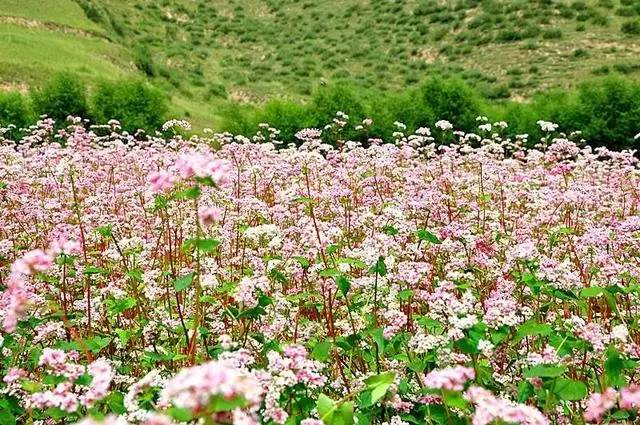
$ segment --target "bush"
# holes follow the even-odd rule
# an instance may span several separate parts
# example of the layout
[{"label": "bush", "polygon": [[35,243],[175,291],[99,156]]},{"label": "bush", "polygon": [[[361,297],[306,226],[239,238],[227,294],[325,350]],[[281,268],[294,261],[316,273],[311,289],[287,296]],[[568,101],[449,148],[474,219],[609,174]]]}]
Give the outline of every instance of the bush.
[{"label": "bush", "polygon": [[[393,122],[398,121],[407,125],[406,133],[410,133],[423,126],[432,128],[436,120],[445,119],[453,123],[458,129],[470,132],[477,131],[476,117],[480,115],[488,116],[492,120],[509,122],[509,134],[528,134],[531,144],[536,143],[543,135],[536,123],[540,119],[556,122],[562,131],[581,130],[586,141],[595,146],[606,146],[612,149],[634,148],[633,137],[640,129],[640,84],[619,78],[608,78],[591,81],[573,91],[557,89],[538,94],[527,103],[492,100],[508,96],[508,86],[502,85],[484,87],[485,96],[481,97],[462,81],[453,79],[440,79],[432,77],[417,88],[393,94],[355,89],[345,85],[321,87],[314,93],[311,104],[305,105],[284,101],[272,101],[263,106],[232,105],[220,112],[223,118],[222,129],[237,134],[253,134],[257,129],[258,123],[265,122],[281,130],[281,139],[287,142],[295,141],[294,136],[297,130],[307,127],[321,128],[332,121],[337,111],[342,111],[350,116],[350,124],[338,138],[364,141],[371,136],[391,140],[396,128]],[[365,132],[351,130],[365,117],[373,118],[373,125]],[[326,132],[324,140],[333,141]]]},{"label": "bush", "polygon": [[153,78],[156,74],[156,69],[152,58],[149,49],[145,46],[138,46],[134,51],[134,62],[137,68],[146,75]]},{"label": "bush", "polygon": [[163,124],[166,117],[167,109],[166,100],[162,93],[147,83],[139,80],[128,80],[119,82],[110,82],[104,81],[99,83],[92,97],[92,115],[97,122],[105,122],[113,118],[120,121],[124,129],[130,132],[140,129],[151,131],[158,128]]},{"label": "bush", "polygon": [[29,109],[29,106],[24,96],[16,92],[9,92],[5,93],[0,93],[0,127],[5,127],[12,124],[19,128],[27,127],[30,123],[31,119],[31,113]]},{"label": "bush", "polygon": [[46,115],[56,120],[58,125],[62,125],[68,116],[75,116],[86,117],[88,112],[85,86],[78,78],[78,77],[68,73],[62,73],[55,76],[43,87],[34,90],[31,94],[34,110],[39,115]]},{"label": "bush", "polygon": [[586,83],[579,87],[576,112],[571,118],[575,124],[575,128],[581,129],[589,143],[596,146],[606,146],[612,149],[635,148],[633,138],[640,128],[640,84],[617,77],[609,77],[599,81]]},{"label": "bush", "polygon": [[632,21],[628,21],[624,23],[621,27],[621,31],[626,34],[631,35],[640,35],[640,20],[634,20]]},{"label": "bush", "polygon": [[480,113],[480,98],[469,87],[461,81],[456,79],[439,79],[431,78],[424,83],[420,88],[420,92],[421,100],[427,109],[431,112],[430,117],[431,122],[442,119],[450,121],[464,130],[469,130],[474,128],[476,123],[475,119]]}]

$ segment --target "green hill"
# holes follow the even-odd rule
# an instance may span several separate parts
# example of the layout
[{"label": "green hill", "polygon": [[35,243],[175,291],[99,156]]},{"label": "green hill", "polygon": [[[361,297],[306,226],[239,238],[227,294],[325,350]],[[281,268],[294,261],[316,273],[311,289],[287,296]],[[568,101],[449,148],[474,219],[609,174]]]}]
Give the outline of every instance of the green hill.
[{"label": "green hill", "polygon": [[620,73],[633,77],[640,69],[640,0],[477,0],[207,0],[0,0],[0,88],[25,91],[47,79],[51,74],[64,70],[74,72],[90,86],[98,80],[135,76],[144,77],[171,96],[171,107],[176,116],[189,116],[198,126],[216,123],[216,110],[227,102],[260,102],[269,98],[306,99],[315,86],[341,80],[366,88],[395,90],[416,85],[433,75],[458,75],[489,98],[524,100],[536,91],[552,87],[568,87],[593,75]]}]

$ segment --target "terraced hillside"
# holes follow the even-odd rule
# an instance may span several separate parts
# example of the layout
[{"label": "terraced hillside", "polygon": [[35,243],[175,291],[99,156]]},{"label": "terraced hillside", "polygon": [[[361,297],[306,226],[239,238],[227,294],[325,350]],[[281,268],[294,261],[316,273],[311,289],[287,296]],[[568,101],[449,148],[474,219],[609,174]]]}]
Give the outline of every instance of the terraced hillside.
[{"label": "terraced hillside", "polygon": [[195,121],[215,119],[215,108],[227,101],[259,101],[273,96],[305,98],[315,86],[337,80],[347,80],[367,88],[394,89],[414,85],[434,74],[459,75],[489,97],[521,99],[542,88],[568,86],[594,74],[621,73],[633,76],[640,68],[640,0],[483,0],[395,0],[164,0],[160,1],[140,0],[0,0],[0,80],[3,88],[27,89],[60,69],[73,71],[90,83],[96,79],[138,75],[149,79],[172,96],[172,105],[177,114],[188,113]]}]

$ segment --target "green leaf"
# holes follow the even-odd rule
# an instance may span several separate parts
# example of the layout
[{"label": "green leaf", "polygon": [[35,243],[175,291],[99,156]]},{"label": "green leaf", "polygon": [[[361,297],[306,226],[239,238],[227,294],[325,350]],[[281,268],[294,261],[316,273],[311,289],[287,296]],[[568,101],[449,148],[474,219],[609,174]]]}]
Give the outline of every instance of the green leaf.
[{"label": "green leaf", "polygon": [[333,415],[337,407],[336,402],[324,394],[320,394],[316,405],[319,416],[323,423],[328,425],[332,423]]},{"label": "green leaf", "polygon": [[352,425],[354,422],[354,406],[353,402],[343,402],[338,408],[335,413],[333,418],[332,425]]},{"label": "green leaf", "polygon": [[200,196],[201,192],[201,191],[200,187],[196,185],[179,192],[175,195],[177,199],[196,199]]},{"label": "green leaf", "polygon": [[331,342],[329,339],[319,342],[315,345],[311,354],[311,357],[319,361],[323,362],[327,360],[329,356],[329,352],[331,347]]},{"label": "green leaf", "polygon": [[329,268],[319,271],[319,276],[324,277],[335,277],[341,275],[340,271],[336,268]]},{"label": "green leaf", "polygon": [[86,267],[83,272],[85,275],[100,274],[107,275],[110,273],[107,269],[95,267]]},{"label": "green leaf", "polygon": [[210,252],[214,251],[221,243],[220,241],[214,239],[210,239],[206,238],[207,239],[197,239],[195,243],[195,245],[199,251],[207,253]]},{"label": "green leaf", "polygon": [[372,406],[374,404],[384,396],[394,380],[395,376],[394,372],[386,372],[370,377],[365,380],[365,384],[367,385],[367,390],[371,390],[371,398],[370,402]]},{"label": "green leaf", "polygon": [[384,261],[384,257],[380,256],[379,257],[376,263],[370,270],[370,272],[376,274],[380,276],[384,276],[388,273],[387,272],[386,266]]},{"label": "green leaf", "polygon": [[15,425],[16,423],[16,419],[14,415],[9,411],[5,410],[0,410],[0,424],[5,425]]},{"label": "green leaf", "polygon": [[168,415],[175,420],[179,422],[187,422],[193,419],[193,417],[188,409],[185,408],[171,407],[167,410]]},{"label": "green leaf", "polygon": [[26,380],[22,380],[21,383],[22,389],[29,393],[41,392],[42,388],[43,388],[41,384],[37,382],[33,381]]},{"label": "green leaf", "polygon": [[350,281],[343,275],[341,275],[336,278],[336,282],[338,287],[344,296],[346,297],[349,291],[351,286]]},{"label": "green leaf", "polygon": [[453,391],[444,391],[443,394],[444,395],[443,400],[445,404],[449,407],[460,409],[466,409],[468,406],[468,402],[464,398],[461,392]]},{"label": "green leaf", "polygon": [[124,394],[118,391],[113,391],[106,397],[107,404],[112,412],[118,414],[122,414],[126,413],[127,409],[124,405]]},{"label": "green leaf", "polygon": [[65,418],[69,416],[69,413],[59,408],[55,407],[52,407],[45,410],[45,415],[55,420],[59,420]]},{"label": "green leaf", "polygon": [[90,351],[95,352],[93,353],[98,353],[108,346],[112,342],[112,337],[106,336],[102,337],[97,335],[86,341],[86,344]]},{"label": "green leaf", "polygon": [[300,256],[291,257],[296,260],[302,267],[306,269],[307,268],[310,266],[310,263],[308,259],[304,257]]},{"label": "green leaf", "polygon": [[586,384],[578,380],[574,380],[566,378],[558,378],[555,382],[553,389],[554,392],[559,399],[569,401],[574,401],[581,400],[587,396],[588,390]]},{"label": "green leaf", "polygon": [[435,244],[441,244],[441,242],[437,236],[432,233],[428,231],[423,229],[419,229],[416,233],[417,236],[420,240],[429,242]]},{"label": "green leaf", "polygon": [[125,347],[127,344],[130,338],[133,333],[133,331],[131,330],[115,329],[115,331],[123,347]]},{"label": "green leaf", "polygon": [[119,314],[123,312],[136,306],[137,302],[135,298],[129,297],[124,299],[118,300],[107,300],[105,302],[110,313],[115,314]]},{"label": "green leaf", "polygon": [[106,238],[108,238],[112,236],[112,230],[113,226],[111,224],[102,226],[96,228],[96,232],[97,232],[102,236]]},{"label": "green leaf", "polygon": [[620,420],[627,419],[630,417],[630,413],[628,411],[622,410],[618,410],[613,413],[609,416],[613,419]]},{"label": "green leaf", "polygon": [[399,300],[404,301],[408,301],[414,294],[413,290],[409,289],[408,289],[400,291],[397,295]]},{"label": "green leaf", "polygon": [[565,366],[548,365],[541,364],[532,367],[523,373],[526,378],[539,377],[556,377],[560,376],[565,372],[566,368]]},{"label": "green leaf", "polygon": [[517,342],[523,339],[528,336],[536,336],[534,335],[546,336],[550,335],[553,330],[551,326],[547,324],[543,324],[532,322],[527,322],[520,325],[517,329],[515,340]]},{"label": "green leaf", "polygon": [[598,296],[604,293],[604,292],[603,288],[593,286],[595,287],[589,287],[585,288],[580,291],[580,297],[583,298],[589,298]]},{"label": "green leaf", "polygon": [[187,275],[177,279],[174,282],[174,287],[177,292],[180,292],[186,289],[191,286],[194,277],[194,273],[191,273]]},{"label": "green leaf", "polygon": [[382,229],[383,232],[388,235],[393,236],[398,234],[399,233],[398,229],[391,225],[385,225]]},{"label": "green leaf", "polygon": [[624,369],[624,361],[620,355],[620,354],[614,347],[610,347],[607,351],[607,358],[605,362],[604,368],[606,373],[606,376],[610,383],[614,385],[619,385],[624,382],[623,378],[622,373]]}]

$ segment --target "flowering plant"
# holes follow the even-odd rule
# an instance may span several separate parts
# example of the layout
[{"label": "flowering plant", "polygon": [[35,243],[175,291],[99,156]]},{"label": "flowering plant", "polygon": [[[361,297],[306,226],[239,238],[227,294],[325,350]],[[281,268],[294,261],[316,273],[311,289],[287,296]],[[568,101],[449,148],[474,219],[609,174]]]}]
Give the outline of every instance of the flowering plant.
[{"label": "flowering plant", "polygon": [[368,423],[575,423],[638,419],[638,381],[635,373],[640,355],[637,312],[640,244],[640,173],[634,153],[582,147],[544,121],[545,138],[537,148],[526,149],[525,136],[509,138],[506,125],[481,119],[479,135],[453,131],[455,125],[444,120],[409,135],[400,123],[395,143],[324,143],[324,133],[337,138],[350,119],[339,113],[327,130],[307,129],[298,132],[299,146],[282,144],[276,130],[264,125],[255,139],[215,133],[185,139],[178,133],[169,138],[122,133],[115,122],[98,131],[77,121],[57,132],[49,119],[40,121],[23,140],[0,140],[0,375],[0,423],[168,424],[187,423],[363,424]]}]

